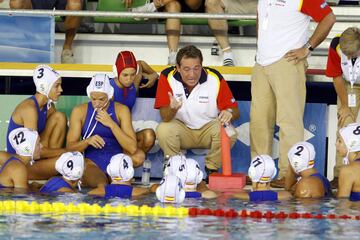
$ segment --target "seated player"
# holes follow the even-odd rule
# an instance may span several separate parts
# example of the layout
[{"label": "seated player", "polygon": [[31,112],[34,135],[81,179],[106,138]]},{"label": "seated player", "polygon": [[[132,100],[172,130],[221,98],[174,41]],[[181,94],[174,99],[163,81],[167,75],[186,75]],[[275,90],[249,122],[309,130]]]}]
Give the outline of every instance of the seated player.
[{"label": "seated player", "polygon": [[[39,133],[42,145],[41,154],[41,158],[59,157],[66,150],[60,149],[63,145],[65,137],[67,120],[65,114],[56,110],[54,105],[51,103],[58,101],[63,90],[61,86],[62,80],[60,75],[53,69],[49,66],[45,65],[40,65],[35,68],[33,76],[33,80],[36,87],[36,93],[32,96],[24,100],[16,106],[10,118],[7,135],[13,130],[20,127],[23,127],[35,130]],[[7,150],[10,154],[15,152],[9,141],[7,141]]]},{"label": "seated player", "polygon": [[54,177],[50,179],[44,184],[39,191],[42,193],[66,192],[76,192],[76,187],[77,185],[80,191],[80,187],[81,183],[80,178],[81,180],[84,170],[84,159],[83,155],[79,152],[68,152],[63,154],[62,154],[56,163],[55,169],[63,176]]},{"label": "seated player", "polygon": [[[114,101],[126,105],[131,112],[137,100],[139,88],[148,88],[152,87],[159,76],[145,61],[136,61],[134,54],[130,51],[120,51],[113,66],[114,78],[109,81],[114,89]],[[141,129],[141,128],[136,131],[137,144],[138,148],[135,154],[129,156],[133,159],[133,161],[142,163],[145,159],[145,154],[149,152],[153,146],[156,138],[154,129],[148,128]],[[143,77],[149,80],[144,84],[140,84]]]},{"label": "seated player", "polygon": [[[129,109],[125,106],[111,100],[113,96],[114,91],[106,74],[95,74],[87,88],[87,94],[91,101],[74,107],[71,116],[69,129],[67,137],[67,146],[69,150],[83,152],[86,159],[86,168],[83,179],[84,185],[95,188],[101,185],[105,185],[109,183],[106,170],[112,156],[123,152],[129,155],[134,154],[137,149],[136,136],[132,124],[131,115]],[[139,162],[133,162],[133,165],[139,165]]]},{"label": "seated player", "polygon": [[286,200],[291,198],[293,196],[289,192],[285,191],[274,191],[270,190],[270,182],[276,177],[277,171],[274,161],[270,156],[266,155],[259,155],[252,159],[248,172],[248,174],[252,182],[252,191],[248,192],[241,192],[233,195],[235,197],[243,200],[254,201],[269,201]]},{"label": "seated player", "polygon": [[156,196],[159,201],[163,203],[174,203],[178,204],[183,202],[186,194],[182,186],[181,179],[174,175],[170,174],[169,174],[164,177],[160,183],[160,185],[156,190]]},{"label": "seated player", "polygon": [[317,198],[328,197],[332,195],[330,183],[322,174],[318,173],[316,169],[314,169],[315,159],[315,150],[312,144],[307,142],[299,142],[292,146],[288,153],[288,158],[291,166],[295,173],[298,177],[297,183],[293,186],[294,190],[294,196],[298,198]]},{"label": "seated player", "polygon": [[26,165],[32,161],[40,158],[40,139],[38,135],[37,131],[32,130],[27,128],[16,128],[10,132],[9,137],[9,141],[16,153],[16,154],[0,151],[0,163],[1,167],[0,172],[0,188],[19,188],[28,189],[28,174]]},{"label": "seated player", "polygon": [[345,127],[340,129],[338,135],[338,140],[336,146],[337,150],[340,155],[344,157],[344,166],[341,167],[339,175],[339,180],[337,198],[348,198],[352,201],[360,201],[360,174],[359,176],[360,168],[360,123],[352,123]]},{"label": "seated player", "polygon": [[107,199],[116,197],[121,198],[125,198],[129,199],[132,197],[138,196],[149,192],[148,188],[142,188],[132,187],[130,181],[134,175],[134,170],[131,158],[125,154],[119,153],[121,154],[114,155],[111,159],[109,164],[107,167],[107,172],[111,180],[111,184],[106,185],[104,186],[100,186],[88,192],[89,195],[95,195],[103,197]]},{"label": "seated player", "polygon": [[165,170],[165,174],[170,174],[178,176],[181,180],[183,186],[186,193],[186,198],[216,198],[218,194],[208,189],[203,179],[203,174],[197,161],[193,159],[184,157],[183,155],[175,155],[170,158]]}]

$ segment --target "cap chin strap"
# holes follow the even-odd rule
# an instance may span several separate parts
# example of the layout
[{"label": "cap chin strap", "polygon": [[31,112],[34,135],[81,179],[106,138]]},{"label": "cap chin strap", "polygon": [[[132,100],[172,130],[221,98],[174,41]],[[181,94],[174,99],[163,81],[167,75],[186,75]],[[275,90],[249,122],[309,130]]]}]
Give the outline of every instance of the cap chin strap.
[{"label": "cap chin strap", "polygon": [[187,191],[196,191],[196,185],[198,184],[192,183],[185,183],[184,190]]},{"label": "cap chin strap", "polygon": [[[96,108],[94,109],[92,114],[86,131],[85,132],[84,137],[83,135],[83,140],[89,138],[91,136],[95,129],[97,125],[98,122],[97,119],[93,127],[89,133],[88,132],[91,125],[92,121],[94,118],[96,111],[97,113],[98,108]],[[101,110],[105,108],[109,102],[109,98],[106,103],[105,103],[103,107],[99,108]]]},{"label": "cap chin strap", "polygon": [[349,165],[349,161],[348,157],[350,152],[348,149],[347,152],[346,157],[343,158],[343,164],[345,165]]},{"label": "cap chin strap", "polygon": [[[79,179],[77,183],[77,186],[80,192],[82,189],[81,187],[82,181]],[[63,176],[63,178],[69,181],[75,181],[73,180],[72,180],[69,178],[65,176]]]},{"label": "cap chin strap", "polygon": [[83,181],[79,180],[78,179],[77,186],[80,192],[82,190],[81,187],[82,182]]}]

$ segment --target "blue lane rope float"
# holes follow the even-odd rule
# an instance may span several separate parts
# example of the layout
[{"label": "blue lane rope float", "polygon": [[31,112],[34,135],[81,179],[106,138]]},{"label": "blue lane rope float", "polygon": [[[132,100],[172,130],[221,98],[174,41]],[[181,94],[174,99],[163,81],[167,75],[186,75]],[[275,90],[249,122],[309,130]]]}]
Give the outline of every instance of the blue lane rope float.
[{"label": "blue lane rope float", "polygon": [[233,218],[239,217],[244,218],[282,219],[297,219],[301,218],[306,219],[332,219],[355,220],[360,220],[360,216],[341,215],[314,213],[302,213],[294,212],[286,213],[282,211],[278,212],[266,211],[267,212],[255,211],[250,211],[245,209],[238,211],[231,209],[217,209],[213,210],[208,208],[192,208],[168,206],[163,207],[159,206],[152,207],[145,205],[140,206],[134,205],[120,205],[113,206],[109,204],[102,206],[96,203],[92,204],[82,202],[77,204],[72,203],[54,202],[53,203],[47,202],[40,203],[35,201],[30,202],[24,201],[5,200],[0,202],[0,214],[6,215],[7,214],[73,214],[94,215],[115,214],[133,216],[156,216],[180,218],[186,217],[211,216]]}]

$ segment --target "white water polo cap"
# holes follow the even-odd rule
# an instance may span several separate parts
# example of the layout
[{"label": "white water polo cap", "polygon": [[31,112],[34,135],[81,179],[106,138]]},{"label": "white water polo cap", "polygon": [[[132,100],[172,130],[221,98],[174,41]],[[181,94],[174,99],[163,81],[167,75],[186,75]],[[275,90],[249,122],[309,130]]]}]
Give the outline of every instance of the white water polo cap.
[{"label": "white water polo cap", "polygon": [[84,168],[85,168],[84,163],[84,159],[83,155],[79,152],[66,152],[65,154],[64,152],[56,162],[55,168],[65,179],[74,181],[78,180],[83,176]]},{"label": "white water polo cap", "polygon": [[248,176],[251,178],[252,182],[267,183],[272,181],[275,177],[277,173],[277,170],[273,159],[268,155],[259,155],[255,157],[254,157],[251,162],[248,171]]},{"label": "white water polo cap", "polygon": [[17,155],[24,156],[30,156],[33,160],[34,151],[35,153],[36,144],[38,137],[38,132],[34,130],[28,128],[20,127],[22,128],[17,128],[11,131],[8,137],[8,139],[11,145],[15,150]]},{"label": "white water polo cap", "polygon": [[121,153],[113,156],[110,161],[106,169],[109,176],[114,180],[124,182],[128,181],[132,179],[134,175],[134,171],[132,159],[127,155]]},{"label": "white water polo cap", "polygon": [[296,174],[298,174],[303,171],[314,167],[316,153],[314,147],[311,143],[303,141],[304,142],[299,142],[292,146],[289,151],[288,154],[288,158],[291,165]]},{"label": "white water polo cap", "polygon": [[185,190],[195,191],[198,184],[202,181],[203,177],[203,172],[202,172],[198,163],[196,160],[189,158],[188,157],[185,161],[185,165],[179,167],[177,175],[181,180]]},{"label": "white water polo cap", "polygon": [[48,97],[49,94],[52,87],[57,80],[61,78],[61,77],[58,72],[54,70],[54,69],[47,65],[40,65],[35,68],[33,75],[33,80],[36,87],[36,91]]},{"label": "white water polo cap", "polygon": [[344,127],[339,130],[339,133],[343,140],[347,148],[347,154],[345,158],[344,157],[343,162],[345,165],[349,164],[348,156],[350,152],[355,152],[360,151],[360,123],[352,123]]},{"label": "white water polo cap", "polygon": [[181,155],[175,155],[170,157],[168,162],[166,166],[164,174],[167,175],[169,174],[176,175],[178,174],[180,168],[184,165],[185,165],[186,158],[185,156],[180,154]]},{"label": "white water polo cap", "polygon": [[165,203],[181,203],[184,201],[185,197],[185,192],[182,186],[181,179],[174,175],[166,175],[162,180],[159,187],[157,188],[156,192],[156,196],[159,201]]},{"label": "white water polo cap", "polygon": [[107,94],[108,98],[108,100],[112,99],[114,92],[114,90],[110,83],[110,81],[108,75],[102,73],[98,73],[93,76],[86,90],[87,91],[87,95],[90,99],[90,94],[93,92],[101,92]]}]

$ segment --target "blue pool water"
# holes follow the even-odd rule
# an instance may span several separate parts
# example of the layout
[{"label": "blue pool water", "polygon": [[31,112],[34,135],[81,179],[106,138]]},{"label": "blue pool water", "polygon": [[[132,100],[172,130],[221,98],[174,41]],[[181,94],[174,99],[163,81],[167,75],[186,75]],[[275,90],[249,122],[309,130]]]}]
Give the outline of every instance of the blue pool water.
[{"label": "blue pool water", "polygon": [[[244,218],[231,218],[208,216],[188,217],[184,218],[143,216],[134,217],[116,214],[99,215],[65,214],[41,214],[0,214],[0,239],[97,239],[225,239],[344,239],[360,239],[360,221],[356,220],[302,219],[295,219],[273,220]],[[237,210],[241,209],[280,212],[306,212],[341,215],[345,214],[355,216],[360,214],[360,202],[350,202],[346,200],[327,199],[321,200],[295,200],[273,203],[250,203],[231,198],[227,195],[223,195],[215,200],[186,200],[181,206],[188,207],[205,207],[213,209],[221,208],[226,209],[233,208]],[[45,196],[34,194],[18,194],[1,192],[0,201],[7,200],[15,200],[36,201],[40,203],[47,201],[52,202],[57,201],[67,203],[71,202],[76,203],[87,202],[102,205],[109,203],[113,205],[121,204],[125,205],[134,204],[140,206],[144,204],[154,206],[159,204],[154,195],[150,195],[138,200],[126,200],[114,199],[106,201],[101,199],[95,199],[80,193],[55,196]]]}]

